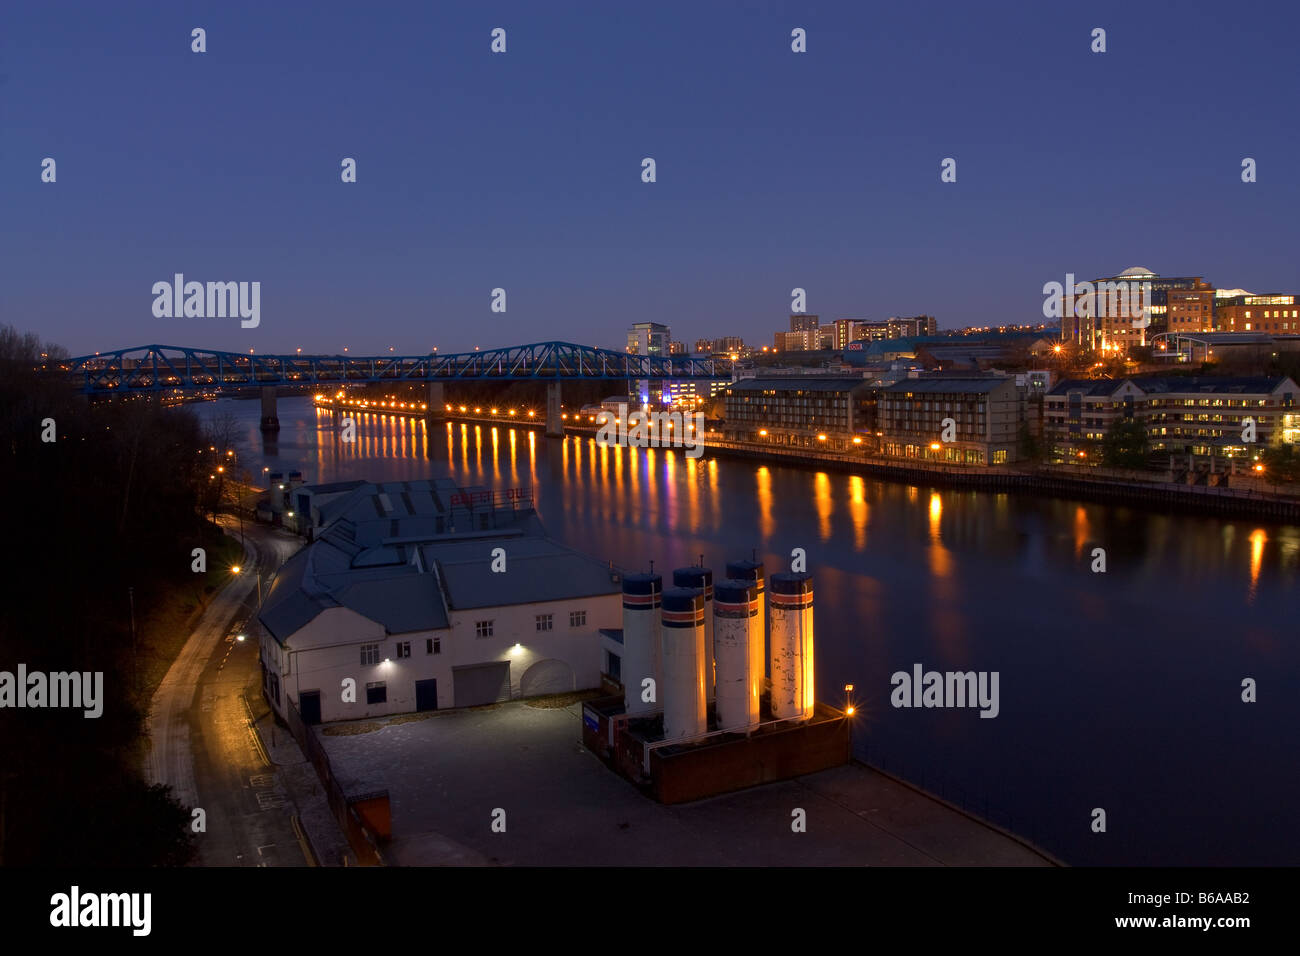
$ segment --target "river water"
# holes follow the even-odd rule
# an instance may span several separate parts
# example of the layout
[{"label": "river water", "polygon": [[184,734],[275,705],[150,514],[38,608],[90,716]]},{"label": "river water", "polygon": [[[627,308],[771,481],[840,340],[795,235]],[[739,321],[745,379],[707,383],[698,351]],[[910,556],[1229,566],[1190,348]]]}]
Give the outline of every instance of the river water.
[{"label": "river water", "polygon": [[[551,535],[604,561],[665,571],[703,559],[722,578],[724,562],[760,554],[770,573],[788,569],[792,549],[803,548],[815,580],[815,678],[819,698],[841,706],[846,682],[855,685],[854,751],[860,756],[1022,834],[1073,865],[1280,865],[1300,862],[1300,626],[1296,598],[1300,564],[1300,528],[1263,522],[1154,513],[1130,507],[923,487],[742,460],[684,457],[681,452],[598,448],[590,437],[547,441],[539,432],[459,424],[437,427],[429,440],[422,421],[362,416],[356,443],[340,443],[327,414],[304,398],[279,400],[281,430],[273,446],[262,445],[258,402],[225,400],[197,407],[203,419],[228,412],[238,419],[249,471],[302,469],[306,481],[405,480],[444,475],[496,488],[532,486],[538,512]],[[977,708],[893,708],[891,675],[917,664],[928,670],[998,672],[998,715],[982,719]],[[1242,702],[1242,681],[1257,682],[1257,702]],[[1106,572],[1092,571],[1094,548],[1105,548]],[[1105,810],[1105,832],[1093,832],[1096,809]]]}]

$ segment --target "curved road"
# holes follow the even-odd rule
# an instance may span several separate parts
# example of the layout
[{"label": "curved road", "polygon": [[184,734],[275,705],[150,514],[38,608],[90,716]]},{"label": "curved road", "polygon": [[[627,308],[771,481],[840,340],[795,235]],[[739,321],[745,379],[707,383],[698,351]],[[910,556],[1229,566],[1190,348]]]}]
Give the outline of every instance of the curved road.
[{"label": "curved road", "polygon": [[[146,726],[151,742],[144,769],[149,782],[171,785],[174,795],[184,806],[204,810],[206,830],[196,833],[200,865],[303,865],[310,859],[293,823],[293,806],[253,727],[249,703],[261,692],[256,622],[258,570],[261,574],[263,596],[274,571],[303,544],[298,537],[244,521],[245,570],[217,593],[153,696]],[[222,517],[226,533],[239,537],[237,519]],[[236,627],[248,638],[236,641]]]}]

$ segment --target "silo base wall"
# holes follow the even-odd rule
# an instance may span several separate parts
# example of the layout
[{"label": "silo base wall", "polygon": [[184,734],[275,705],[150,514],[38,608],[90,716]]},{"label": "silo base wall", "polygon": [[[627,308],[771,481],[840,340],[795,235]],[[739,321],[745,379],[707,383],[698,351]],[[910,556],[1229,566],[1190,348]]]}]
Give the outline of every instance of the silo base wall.
[{"label": "silo base wall", "polygon": [[792,778],[846,764],[850,758],[849,723],[839,712],[818,707],[817,716],[812,722],[743,738],[701,746],[669,754],[657,749],[650,753],[650,770],[654,798],[665,804],[683,803],[763,784]]}]

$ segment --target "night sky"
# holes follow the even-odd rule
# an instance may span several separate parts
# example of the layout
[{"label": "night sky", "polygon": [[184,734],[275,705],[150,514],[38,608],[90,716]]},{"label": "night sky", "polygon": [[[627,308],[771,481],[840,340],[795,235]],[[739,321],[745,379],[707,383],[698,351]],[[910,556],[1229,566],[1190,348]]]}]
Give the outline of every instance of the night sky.
[{"label": "night sky", "polygon": [[[1107,276],[1134,265],[1257,292],[1300,291],[1297,6],[1281,3],[669,3],[220,3],[6,3],[0,16],[0,319],[79,353],[155,342],[260,352],[441,352],[555,339],[619,348],[632,321],[664,321],[682,341],[734,333],[765,345],[788,321],[791,288],[807,288],[809,310],[828,320],[933,313],[942,327],[1041,321],[1044,282]],[[261,325],[244,330],[235,318],[154,318],[152,285],[179,272],[194,281],[261,281]],[[507,53],[489,52],[492,27],[507,29]],[[1242,157],[1258,160],[1258,183],[1241,183]],[[340,182],[342,158],[357,159],[358,183]],[[940,183],[942,158],[957,159],[957,183]],[[207,53],[191,53],[191,28],[207,29]],[[1107,29],[1107,53],[1090,52],[1092,28]],[[641,159],[656,159],[658,182],[641,183]],[[807,30],[808,53],[791,52],[792,28]],[[57,183],[41,183],[42,158],[57,160]],[[506,288],[507,313],[490,311],[492,288]]]}]

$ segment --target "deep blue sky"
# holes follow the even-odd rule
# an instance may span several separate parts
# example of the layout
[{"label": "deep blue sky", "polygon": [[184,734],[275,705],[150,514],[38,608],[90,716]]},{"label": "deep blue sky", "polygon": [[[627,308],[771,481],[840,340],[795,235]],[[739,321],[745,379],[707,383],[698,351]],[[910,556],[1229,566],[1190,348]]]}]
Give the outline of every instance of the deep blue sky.
[{"label": "deep blue sky", "polygon": [[[155,342],[246,350],[442,352],[558,338],[619,348],[632,321],[665,321],[682,341],[731,333],[770,345],[772,330],[787,327],[790,289],[801,285],[821,319],[934,313],[942,327],[1040,320],[1043,282],[1111,275],[1133,264],[1259,292],[1300,290],[1297,232],[1299,177],[1297,7],[1281,3],[670,3],[221,3],[5,3],[0,19],[0,320],[82,352]],[[244,331],[236,319],[154,318],[151,285],[178,272],[190,279],[261,281],[261,327]],[[342,157],[358,159],[359,183],[340,183]],[[190,53],[191,27],[207,28],[208,53]],[[489,31],[508,30],[508,53],[491,55]],[[958,183],[940,183],[940,160],[958,159]],[[1258,183],[1240,183],[1242,157],[1259,161]],[[1107,28],[1108,53],[1090,53],[1090,30]],[[807,29],[809,53],[791,53],[789,32]],[[643,156],[657,159],[658,183],[639,181]],[[43,157],[57,159],[58,183],[39,182]],[[490,312],[490,289],[507,289],[508,312]]]}]

